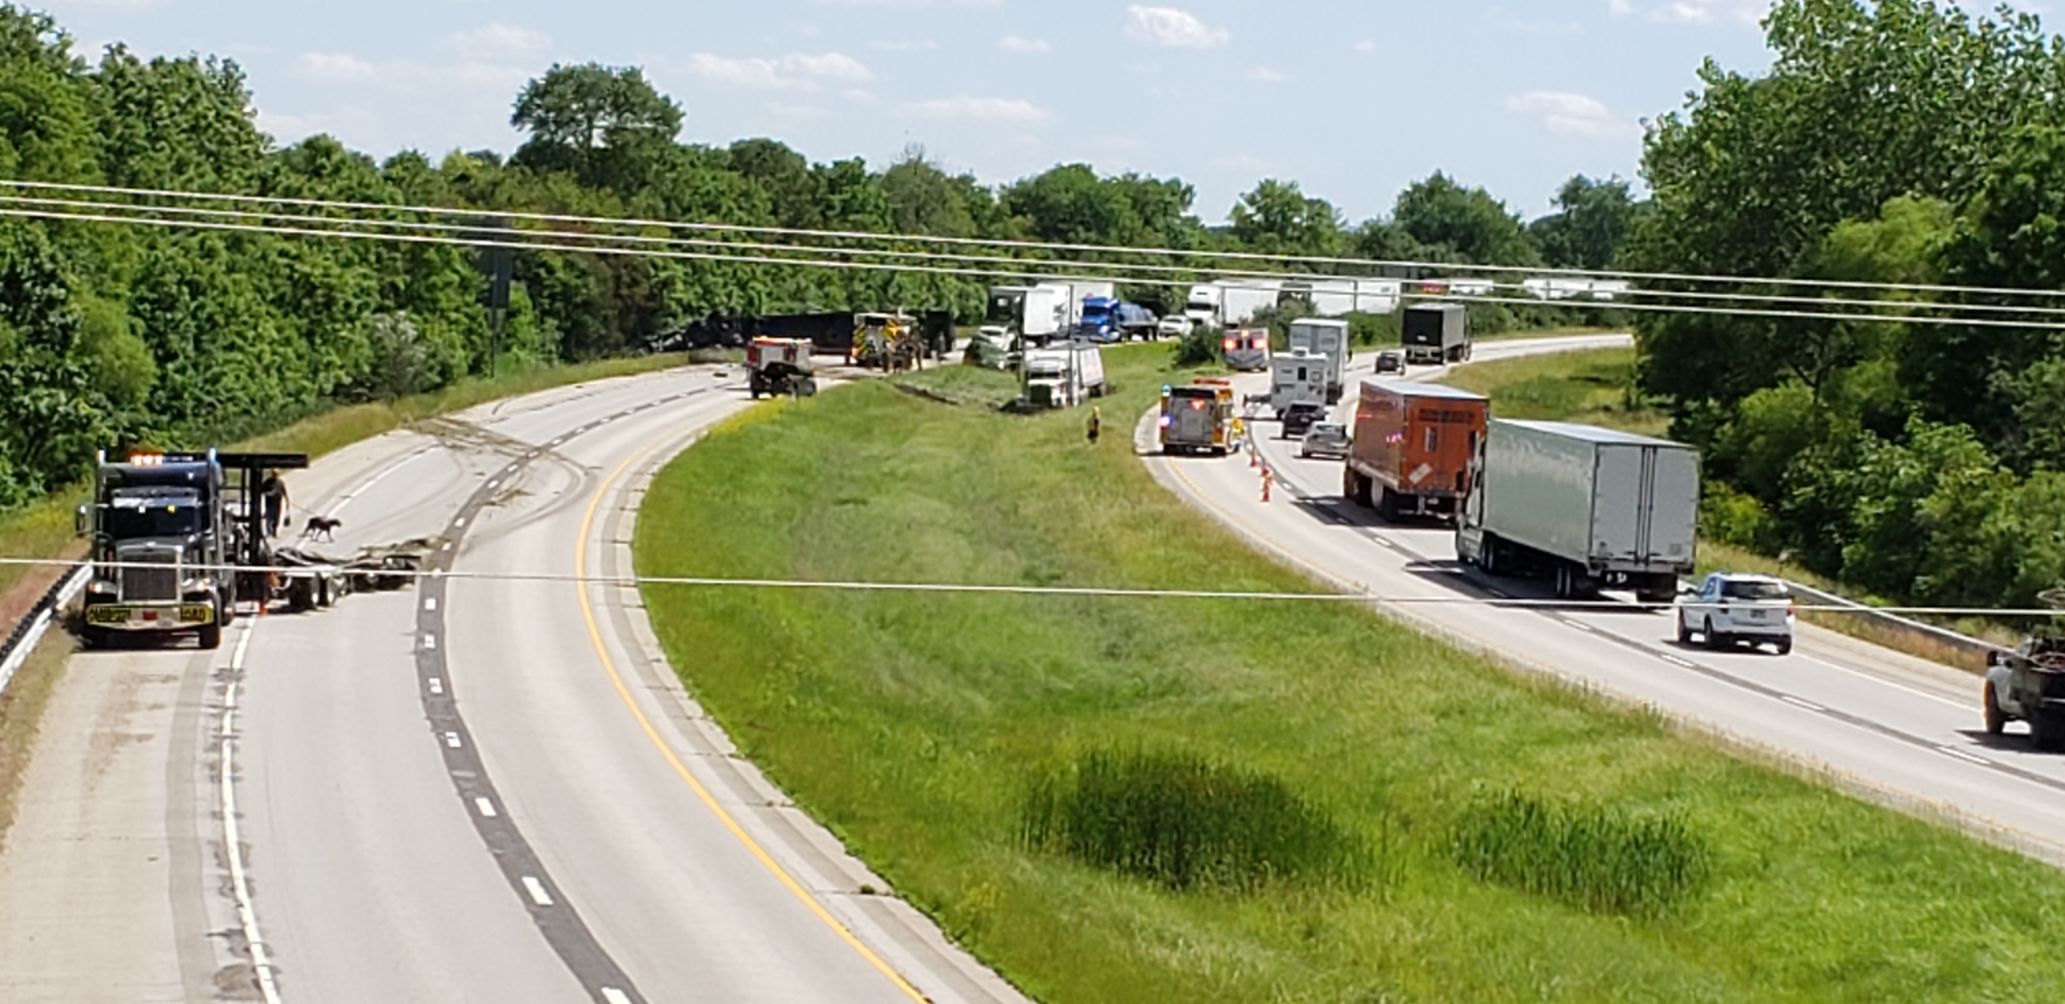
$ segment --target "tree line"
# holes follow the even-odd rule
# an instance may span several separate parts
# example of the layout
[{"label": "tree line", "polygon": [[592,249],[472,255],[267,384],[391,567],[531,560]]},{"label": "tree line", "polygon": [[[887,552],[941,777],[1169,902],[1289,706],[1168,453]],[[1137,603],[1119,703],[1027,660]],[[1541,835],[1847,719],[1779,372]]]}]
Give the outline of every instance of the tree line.
[{"label": "tree line", "polygon": [[[1495,197],[1437,174],[1402,194],[1392,217],[1351,227],[1332,205],[1289,182],[1266,181],[1241,199],[1221,233],[1196,216],[1193,187],[1176,178],[1100,174],[1076,163],[997,187],[941,169],[916,148],[880,170],[856,158],[816,164],[777,140],[751,138],[722,148],[678,142],[684,111],[631,67],[555,66],[521,88],[510,119],[527,137],[515,152],[454,151],[437,160],[409,150],[378,161],[323,135],[282,147],[260,130],[244,73],[230,59],[144,57],[117,43],[89,59],[48,15],[0,4],[0,178],[479,210],[484,217],[521,212],[1172,248],[1582,264],[1607,260],[1633,212],[1626,182],[1573,179],[1559,213],[1529,226]],[[195,444],[255,432],[343,403],[433,389],[486,370],[492,348],[483,261],[471,247],[305,238],[253,232],[65,222],[17,217],[0,218],[0,512],[78,478],[98,447]],[[519,250],[499,356],[504,365],[529,366],[639,351],[653,336],[712,313],[901,308],[942,309],[976,320],[988,279],[947,275],[755,266],[702,260]]]},{"label": "tree line", "polygon": [[[1776,62],[1762,77],[1728,72],[1709,61],[1684,109],[1654,124],[1641,169],[1654,194],[1619,254],[1623,266],[1646,271],[2065,290],[2065,41],[2044,34],[2036,16],[2005,9],[1988,18],[1917,0],[1781,0],[1764,23]],[[1706,450],[1710,531],[1768,552],[1791,552],[1803,566],[1889,596],[1937,604],[2030,606],[2040,591],[2065,584],[2065,334],[2035,328],[1683,315],[1647,318],[1639,325],[1639,387],[1671,409],[1677,434]],[[1891,312],[1908,313],[1931,293],[1881,294]],[[2007,305],[2013,298],[1966,296],[1964,302]],[[1874,294],[1831,289],[1823,297],[1856,299]]]}]

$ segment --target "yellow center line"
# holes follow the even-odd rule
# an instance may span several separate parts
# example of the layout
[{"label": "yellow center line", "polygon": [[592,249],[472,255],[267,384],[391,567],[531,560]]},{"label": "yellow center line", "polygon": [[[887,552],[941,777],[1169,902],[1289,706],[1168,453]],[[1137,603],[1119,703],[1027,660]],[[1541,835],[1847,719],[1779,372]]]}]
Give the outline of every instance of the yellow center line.
[{"label": "yellow center line", "polygon": [[[602,637],[586,584],[577,587],[581,611],[596,653],[615,690],[647,738],[694,793],[760,864],[832,931],[915,1003],[929,1004],[929,999],[840,922],[757,842],[719,802],[666,741],[635,700],[613,660]],[[606,493],[631,466],[655,449],[650,445],[622,463],[601,482],[583,516],[575,551],[577,573],[587,569],[587,547],[595,516]]]}]

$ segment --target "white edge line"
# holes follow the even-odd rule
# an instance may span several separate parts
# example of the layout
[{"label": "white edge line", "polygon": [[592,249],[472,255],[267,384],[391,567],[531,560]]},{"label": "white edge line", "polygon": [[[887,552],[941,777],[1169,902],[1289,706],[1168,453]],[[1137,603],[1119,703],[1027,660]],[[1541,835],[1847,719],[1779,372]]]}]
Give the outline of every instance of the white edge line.
[{"label": "white edge line", "polygon": [[254,628],[247,627],[239,638],[231,660],[231,677],[226,685],[221,723],[220,756],[220,795],[225,843],[233,896],[252,965],[262,997],[269,1004],[279,1004],[280,997],[273,973],[273,967],[259,930],[246,874],[234,785],[234,723],[241,672]]},{"label": "white edge line", "polygon": [[521,881],[533,902],[539,907],[548,907],[553,905],[553,900],[539,880],[531,876],[523,876]]},{"label": "white edge line", "polygon": [[1820,713],[1828,711],[1826,707],[1789,694],[1781,694],[1781,699],[1785,702],[1809,711]]},{"label": "white edge line", "polygon": [[607,1004],[632,1004],[631,998],[622,990],[612,987],[603,987],[600,992]]},{"label": "white edge line", "polygon": [[430,690],[433,695],[441,695],[444,691],[442,679],[437,677],[428,678],[428,685]]},{"label": "white edge line", "polygon": [[475,798],[475,805],[478,811],[483,817],[490,818],[495,818],[497,813],[491,801],[484,796]]},{"label": "white edge line", "polygon": [[461,748],[462,744],[460,737],[456,732],[446,732],[443,734],[445,745],[451,748],[456,749]]},{"label": "white edge line", "polygon": [[1938,751],[1958,759],[1971,763],[1984,766],[1996,766],[1993,761],[1966,752],[1950,746],[1939,746]]},{"label": "white edge line", "polygon": [[1845,667],[1817,657],[1803,653],[1800,657],[1809,662],[1853,676],[1879,685],[1898,690],[1960,710],[1969,712],[1973,709],[1966,704],[1920,690],[1888,679]]}]

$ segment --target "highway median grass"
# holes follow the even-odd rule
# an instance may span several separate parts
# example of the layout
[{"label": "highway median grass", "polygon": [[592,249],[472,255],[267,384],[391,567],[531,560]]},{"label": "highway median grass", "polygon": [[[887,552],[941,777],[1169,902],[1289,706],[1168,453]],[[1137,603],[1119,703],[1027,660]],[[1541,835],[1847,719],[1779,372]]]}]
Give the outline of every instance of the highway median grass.
[{"label": "highway median grass", "polygon": [[[1865,804],[1806,778],[1745,762],[1664,723],[1448,647],[1359,607],[1335,604],[650,586],[644,597],[673,666],[746,754],[947,931],[1039,999],[1054,1001],[1944,1001],[2038,999],[2065,991],[2054,935],[2065,922],[2065,876],[1936,825]],[[902,378],[968,404],[943,404],[875,382],[840,388],[709,436],[670,465],[647,492],[636,539],[638,571],[652,575],[1313,591],[1314,584],[1262,556],[1157,486],[1131,451],[1131,425],[1169,375],[1166,344],[1106,352],[1119,394],[1103,403],[1108,435],[1087,445],[1080,411],[1021,418],[998,413],[983,390],[1008,393],[1009,375],[944,370]]]}]

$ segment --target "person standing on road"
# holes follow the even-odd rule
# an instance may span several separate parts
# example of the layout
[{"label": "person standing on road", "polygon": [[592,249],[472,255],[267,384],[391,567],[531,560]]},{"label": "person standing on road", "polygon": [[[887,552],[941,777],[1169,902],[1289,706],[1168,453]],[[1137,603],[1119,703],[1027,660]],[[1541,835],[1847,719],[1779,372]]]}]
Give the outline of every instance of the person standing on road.
[{"label": "person standing on road", "polygon": [[277,469],[271,469],[260,484],[259,493],[267,538],[277,537],[282,518],[290,502],[288,492]]},{"label": "person standing on road", "polygon": [[1101,431],[1101,408],[1094,405],[1087,423],[1086,434],[1089,445],[1094,446],[1098,443]]}]

